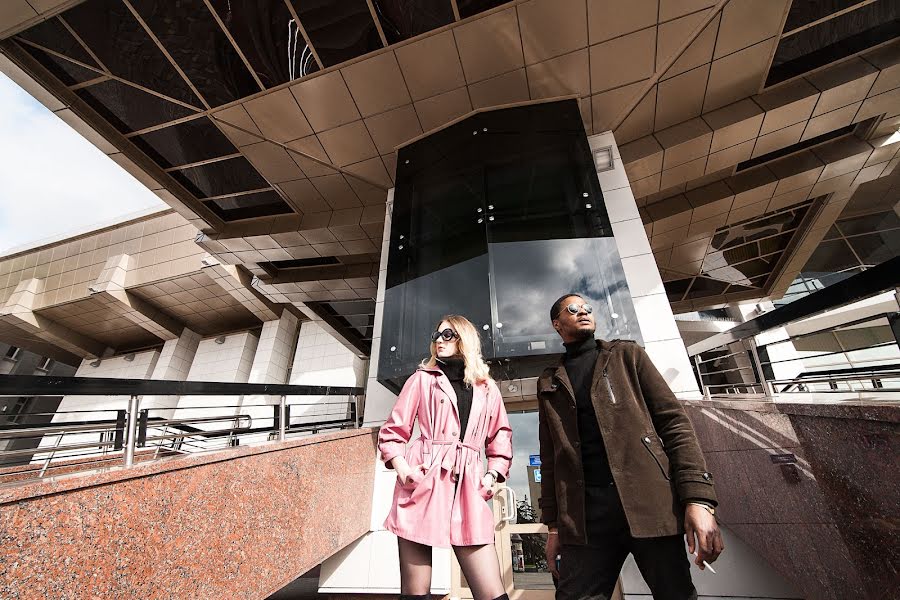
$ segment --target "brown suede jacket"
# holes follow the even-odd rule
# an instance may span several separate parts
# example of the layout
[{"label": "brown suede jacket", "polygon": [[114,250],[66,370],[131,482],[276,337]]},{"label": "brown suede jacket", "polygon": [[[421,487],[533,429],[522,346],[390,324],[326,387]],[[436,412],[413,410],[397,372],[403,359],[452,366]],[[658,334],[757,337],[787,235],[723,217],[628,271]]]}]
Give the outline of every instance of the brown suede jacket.
[{"label": "brown suede jacket", "polygon": [[[616,340],[610,342],[598,340],[599,355],[592,382],[592,400],[603,438],[611,470],[633,536],[641,538],[683,534],[684,501],[695,500],[717,505],[714,485],[690,421],[681,405],[642,347],[633,342]],[[558,527],[561,544],[585,544],[585,491],[574,393],[561,359],[559,366],[546,369],[538,381],[539,429],[542,480],[540,505],[544,524]]]}]

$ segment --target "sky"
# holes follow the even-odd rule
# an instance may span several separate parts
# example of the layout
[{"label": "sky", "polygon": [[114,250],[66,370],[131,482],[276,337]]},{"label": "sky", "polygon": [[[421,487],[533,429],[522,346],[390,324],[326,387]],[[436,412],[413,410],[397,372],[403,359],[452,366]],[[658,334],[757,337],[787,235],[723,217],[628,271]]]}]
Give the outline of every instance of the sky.
[{"label": "sky", "polygon": [[150,191],[45,107],[20,88],[5,75],[0,72],[0,252],[63,234],[78,232],[151,207],[165,208],[164,204]]}]

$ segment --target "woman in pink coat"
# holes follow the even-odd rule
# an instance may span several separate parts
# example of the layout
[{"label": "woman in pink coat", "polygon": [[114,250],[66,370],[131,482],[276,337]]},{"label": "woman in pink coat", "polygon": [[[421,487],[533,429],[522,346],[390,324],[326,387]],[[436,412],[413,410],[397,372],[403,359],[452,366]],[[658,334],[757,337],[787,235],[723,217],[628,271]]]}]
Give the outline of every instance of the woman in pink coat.
[{"label": "woman in pink coat", "polygon": [[[397,473],[392,507],[384,526],[398,536],[401,577],[401,599],[426,598],[430,595],[432,546],[452,547],[476,600],[506,599],[495,549],[493,514],[488,504],[494,483],[505,481],[512,459],[512,434],[501,395],[482,357],[478,331],[466,318],[458,316],[446,316],[432,335],[431,355],[405,384],[390,416],[380,430],[379,449],[383,462]],[[417,422],[420,435],[413,440],[409,439]],[[483,466],[483,456],[487,457],[487,471]]]}]

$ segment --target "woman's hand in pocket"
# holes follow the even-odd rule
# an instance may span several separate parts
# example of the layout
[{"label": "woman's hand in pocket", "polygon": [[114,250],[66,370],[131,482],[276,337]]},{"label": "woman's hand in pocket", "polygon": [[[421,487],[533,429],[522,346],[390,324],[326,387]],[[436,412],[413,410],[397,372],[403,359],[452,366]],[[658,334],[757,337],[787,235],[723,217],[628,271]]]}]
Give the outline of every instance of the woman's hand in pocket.
[{"label": "woman's hand in pocket", "polygon": [[407,486],[412,485],[421,481],[427,471],[425,465],[418,465],[414,467],[410,467],[409,465],[405,465],[405,468],[399,469],[397,471],[397,476],[401,486]]}]

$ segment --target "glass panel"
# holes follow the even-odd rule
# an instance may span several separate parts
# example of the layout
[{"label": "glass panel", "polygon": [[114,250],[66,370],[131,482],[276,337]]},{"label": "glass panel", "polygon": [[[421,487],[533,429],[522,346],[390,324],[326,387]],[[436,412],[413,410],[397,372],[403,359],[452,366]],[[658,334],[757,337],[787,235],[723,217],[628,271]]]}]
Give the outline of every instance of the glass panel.
[{"label": "glass panel", "polygon": [[665,281],[664,285],[668,298],[670,302],[677,302],[683,299],[684,295],[691,283],[693,279],[678,279],[680,280]]},{"label": "glass panel", "polygon": [[874,266],[890,259],[900,254],[900,236],[895,232],[884,232],[852,237],[847,240],[859,258],[863,265]]},{"label": "glass panel", "polygon": [[231,194],[245,191],[256,190],[269,187],[266,181],[252,166],[244,157],[236,157],[225,160],[173,172],[170,174],[196,196],[202,198]]},{"label": "glass panel", "polygon": [[453,11],[449,0],[372,0],[388,44],[393,44],[448,24],[454,21]]},{"label": "glass panel", "polygon": [[510,545],[513,576],[513,585],[516,590],[554,590],[555,586],[544,555],[544,550],[548,535],[536,533],[512,533],[510,537]]},{"label": "glass panel", "polygon": [[368,53],[383,47],[366,0],[292,0],[293,5],[310,40],[324,66],[329,67]]},{"label": "glass panel", "polygon": [[793,0],[789,12],[783,31],[788,32],[802,26],[859,3],[861,0]]},{"label": "glass panel", "polygon": [[124,4],[118,0],[89,0],[65,12],[63,18],[112,73],[129,81],[176,99],[198,107],[202,105],[166,57]]},{"label": "glass panel", "polygon": [[535,410],[527,412],[510,412],[508,416],[513,435],[513,450],[514,460],[507,480],[504,484],[514,490],[518,502],[517,506],[518,512],[517,523],[539,523],[541,515],[539,502],[540,496],[540,451],[538,437],[538,414]]},{"label": "glass panel", "polygon": [[398,187],[395,193],[395,206],[391,231],[379,366],[379,379],[398,389],[423,358],[428,356],[430,344],[429,336],[443,314],[459,314],[465,316],[480,330],[485,354],[489,355],[492,344],[490,327],[491,319],[489,278],[486,236],[483,223],[478,223],[478,210],[482,204],[481,171],[442,173],[444,164],[439,163],[422,173],[422,184]]},{"label": "glass panel", "polygon": [[820,243],[807,262],[804,268],[804,272],[833,273],[854,266],[858,266],[858,262],[844,240],[834,240]]},{"label": "glass panel", "polygon": [[490,245],[490,253],[497,306],[497,328],[494,334],[495,356],[521,356],[541,354],[557,354],[564,351],[561,339],[550,323],[549,311],[553,302],[565,292],[579,293],[593,306],[597,329],[596,337],[606,339],[642,339],[614,239],[610,237],[525,241]]},{"label": "glass panel", "polygon": [[95,61],[83,47],[58,19],[54,18],[43,22],[20,33],[17,37],[27,40],[85,64],[99,68]]},{"label": "glass panel", "polygon": [[893,1],[879,1],[839,16],[780,40],[766,82],[767,87],[821,66],[826,65],[880,44],[900,35],[900,3]]},{"label": "glass panel", "polygon": [[[510,412],[508,416],[513,433],[513,453],[517,458],[513,463],[506,485],[515,491],[517,499],[517,524],[540,523],[541,513],[539,504],[541,484],[540,450],[538,439],[538,413],[534,411],[528,412]],[[544,558],[544,550],[547,535],[535,533],[511,533],[510,539],[511,562],[515,589],[553,589],[553,583]]]},{"label": "glass panel", "polygon": [[83,67],[79,65],[26,44],[21,44],[21,47],[65,85],[72,85],[89,81],[102,76],[102,74]]},{"label": "glass panel", "polygon": [[196,114],[193,110],[166,100],[115,80],[111,80],[80,89],[75,92],[112,125],[122,133],[132,132],[191,115]]},{"label": "glass panel", "polygon": [[266,88],[270,88],[303,75],[303,62],[315,63],[310,52],[304,50],[305,42],[297,33],[296,26],[286,5],[283,0],[211,0],[211,4]]},{"label": "glass panel", "polygon": [[460,15],[463,19],[506,3],[509,0],[457,0],[457,4]]},{"label": "glass panel", "polygon": [[221,198],[205,202],[208,207],[223,220],[230,221],[256,217],[291,213],[292,211],[276,192],[270,190],[231,197]]},{"label": "glass panel", "polygon": [[218,106],[259,92],[260,88],[253,79],[246,66],[202,0],[131,0],[132,4],[188,79],[211,106]]},{"label": "glass panel", "polygon": [[844,235],[849,236],[868,233],[873,233],[893,229],[900,228],[900,218],[894,211],[887,211],[885,212],[853,218],[843,219],[838,222],[837,226]]},{"label": "glass panel", "polygon": [[154,131],[132,138],[132,141],[157,163],[165,168],[198,162],[238,152],[236,148],[207,117],[202,117]]},{"label": "glass panel", "polygon": [[687,295],[687,299],[692,299],[701,298],[724,293],[724,290],[728,287],[727,283],[701,277],[697,277],[692,285],[690,290]]}]

